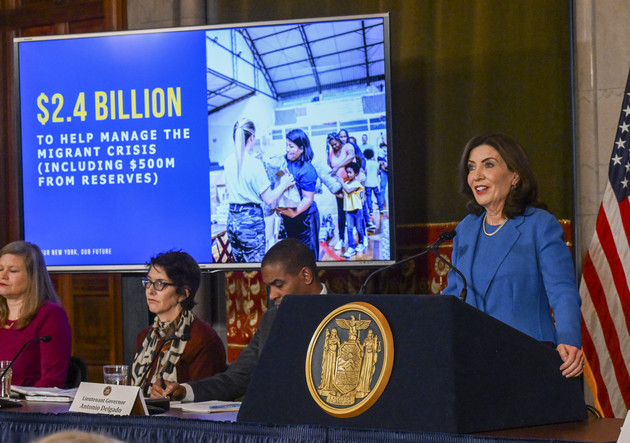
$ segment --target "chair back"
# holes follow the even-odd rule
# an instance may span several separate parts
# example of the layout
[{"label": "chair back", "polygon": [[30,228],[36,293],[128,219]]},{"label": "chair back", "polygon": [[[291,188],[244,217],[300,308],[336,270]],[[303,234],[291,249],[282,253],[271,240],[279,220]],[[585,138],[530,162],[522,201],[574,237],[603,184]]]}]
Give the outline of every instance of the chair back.
[{"label": "chair back", "polygon": [[80,357],[76,356],[71,356],[68,371],[68,375],[66,380],[66,384],[67,388],[74,388],[79,386],[82,381],[87,381],[88,375],[88,367],[86,361]]}]

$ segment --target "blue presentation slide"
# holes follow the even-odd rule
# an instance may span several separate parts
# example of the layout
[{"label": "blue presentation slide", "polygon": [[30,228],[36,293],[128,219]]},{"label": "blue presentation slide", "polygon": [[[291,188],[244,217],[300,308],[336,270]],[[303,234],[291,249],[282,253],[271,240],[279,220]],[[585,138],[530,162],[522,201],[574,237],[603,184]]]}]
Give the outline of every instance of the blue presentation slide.
[{"label": "blue presentation slide", "polygon": [[48,265],[143,264],[155,253],[175,248],[188,252],[199,262],[211,263],[211,236],[205,43],[203,30],[69,39],[20,43],[19,54],[23,176],[24,232],[26,239],[40,245]]}]

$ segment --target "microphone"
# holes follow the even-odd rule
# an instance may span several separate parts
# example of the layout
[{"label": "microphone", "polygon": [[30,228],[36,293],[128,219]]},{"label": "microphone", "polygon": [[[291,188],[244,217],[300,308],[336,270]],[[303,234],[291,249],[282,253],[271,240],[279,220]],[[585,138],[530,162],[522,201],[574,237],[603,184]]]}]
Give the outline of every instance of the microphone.
[{"label": "microphone", "polygon": [[52,340],[51,336],[44,336],[40,337],[31,339],[24,343],[24,344],[13,358],[10,363],[4,370],[0,376],[0,380],[4,378],[5,375],[12,366],[22,352],[30,343],[38,341],[46,342],[50,342]]},{"label": "microphone", "polygon": [[[154,354],[150,364],[147,369],[142,376],[137,386],[140,386],[144,397],[146,394],[146,389],[143,385],[145,382],[156,360],[159,356],[164,345],[168,342],[175,340],[176,338],[180,338],[184,341],[189,341],[191,336],[187,333],[179,337],[172,335],[162,340],[157,350]],[[157,373],[157,367],[156,370]]]},{"label": "microphone", "polygon": [[[377,274],[384,271],[407,262],[415,259],[426,254],[431,251],[435,251],[443,243],[454,238],[456,235],[456,230],[451,230],[442,232],[434,243],[419,253],[406,258],[400,261],[387,266],[376,270],[369,275],[368,276],[363,284],[358,291],[358,295],[364,295],[368,282]],[[435,255],[439,257],[439,253]],[[449,266],[452,267],[452,266],[449,262]]]},{"label": "microphone", "polygon": [[436,257],[439,259],[444,263],[450,268],[454,270],[461,278],[463,281],[464,286],[463,287],[460,293],[459,298],[460,300],[464,302],[466,301],[467,293],[467,281],[465,277],[452,263],[442,256],[436,253]]}]

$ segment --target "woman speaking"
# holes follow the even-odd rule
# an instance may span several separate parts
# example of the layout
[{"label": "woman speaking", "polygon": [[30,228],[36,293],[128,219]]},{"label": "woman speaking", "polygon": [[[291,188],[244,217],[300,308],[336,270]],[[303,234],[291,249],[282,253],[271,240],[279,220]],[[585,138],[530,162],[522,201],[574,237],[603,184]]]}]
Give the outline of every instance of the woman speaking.
[{"label": "woman speaking", "polygon": [[[469,289],[467,303],[540,341],[553,343],[563,362],[560,369],[565,377],[575,377],[582,373],[584,364],[581,348],[581,301],[576,285],[572,257],[564,239],[562,227],[538,200],[538,188],[526,154],[518,142],[505,134],[493,133],[474,137],[466,144],[459,166],[460,191],[470,199],[467,207],[470,214],[459,223],[453,245],[452,262],[466,277]],[[451,270],[448,275],[448,284],[442,294],[459,294],[463,284],[461,278]]]}]

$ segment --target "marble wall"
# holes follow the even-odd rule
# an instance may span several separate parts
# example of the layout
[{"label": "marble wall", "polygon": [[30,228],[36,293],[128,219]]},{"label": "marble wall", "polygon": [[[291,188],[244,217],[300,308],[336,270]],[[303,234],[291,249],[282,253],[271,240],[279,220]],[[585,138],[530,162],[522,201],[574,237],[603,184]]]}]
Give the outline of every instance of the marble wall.
[{"label": "marble wall", "polygon": [[630,18],[630,3],[626,0],[574,0],[575,34],[575,66],[577,122],[576,131],[576,195],[578,199],[576,203],[576,234],[575,243],[578,253],[578,267],[583,260],[594,233],[597,215],[607,181],[608,167],[610,160],[626,82],[630,65],[630,27],[626,26]]},{"label": "marble wall", "polygon": [[127,0],[127,15],[128,29],[147,29],[180,26],[197,26],[207,24],[206,20],[207,10],[213,8],[214,1],[198,0],[181,0],[177,1],[169,0],[152,0],[149,2],[146,0]]}]

